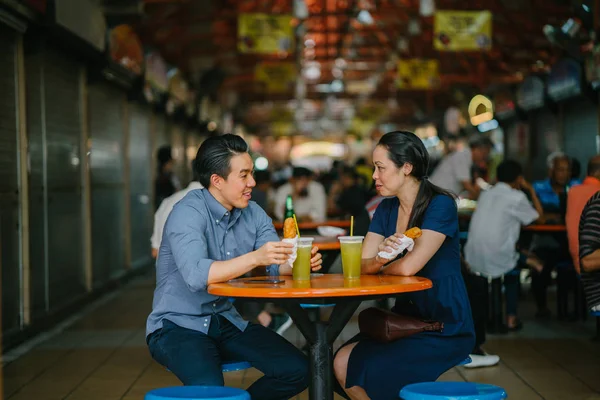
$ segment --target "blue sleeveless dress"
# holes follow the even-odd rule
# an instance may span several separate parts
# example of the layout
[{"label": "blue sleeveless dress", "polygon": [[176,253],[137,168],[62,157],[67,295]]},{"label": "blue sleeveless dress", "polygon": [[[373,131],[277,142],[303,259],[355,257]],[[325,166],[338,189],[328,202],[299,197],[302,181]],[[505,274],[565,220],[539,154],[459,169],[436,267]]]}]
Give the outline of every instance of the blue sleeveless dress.
[{"label": "blue sleeveless dress", "polygon": [[[405,315],[443,322],[444,328],[442,333],[432,332],[421,333],[386,344],[379,343],[359,335],[347,343],[359,342],[352,352],[348,364],[346,387],[361,386],[372,400],[386,400],[397,399],[401,388],[411,383],[434,381],[442,374],[465,359],[473,348],[475,341],[475,336],[469,300],[461,273],[458,218],[456,204],[452,198],[444,195],[438,195],[432,199],[425,213],[421,229],[434,231],[444,234],[446,238],[441,247],[420,272],[416,275],[432,279],[433,287],[428,290],[399,295],[392,311]],[[378,207],[368,230],[387,238],[395,233],[398,214],[399,202],[397,198],[385,199]]]}]

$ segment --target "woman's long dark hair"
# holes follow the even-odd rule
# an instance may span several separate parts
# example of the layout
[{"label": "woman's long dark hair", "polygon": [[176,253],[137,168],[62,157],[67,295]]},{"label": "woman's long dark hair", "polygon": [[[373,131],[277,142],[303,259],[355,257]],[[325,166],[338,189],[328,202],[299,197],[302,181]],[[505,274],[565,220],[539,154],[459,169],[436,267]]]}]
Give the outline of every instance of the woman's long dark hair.
[{"label": "woman's long dark hair", "polygon": [[406,131],[396,131],[387,133],[381,137],[378,145],[386,148],[388,152],[388,156],[399,169],[407,162],[413,166],[411,174],[420,182],[418,193],[410,215],[408,227],[421,226],[425,212],[431,201],[436,195],[445,195],[455,199],[456,197],[453,193],[439,187],[430,182],[427,175],[429,167],[429,155],[421,139],[413,133]]}]

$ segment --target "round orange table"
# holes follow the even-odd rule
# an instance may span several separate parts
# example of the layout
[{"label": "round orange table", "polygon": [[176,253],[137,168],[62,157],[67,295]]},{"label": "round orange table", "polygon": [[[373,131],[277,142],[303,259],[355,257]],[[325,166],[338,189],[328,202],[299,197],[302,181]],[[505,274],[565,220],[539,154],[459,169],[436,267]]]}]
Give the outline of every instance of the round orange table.
[{"label": "round orange table", "polygon": [[[332,368],[333,358],[332,347],[335,340],[363,300],[388,297],[402,293],[431,289],[432,283],[429,279],[418,277],[407,277],[380,275],[364,275],[355,280],[345,280],[341,274],[313,274],[309,281],[294,281],[291,276],[240,278],[224,283],[210,284],[207,292],[215,296],[266,299],[277,299],[290,315],[310,346],[310,368],[311,380],[308,397],[312,400],[333,400],[333,381]],[[305,309],[301,308],[303,303],[336,304],[328,321],[311,321]]]}]

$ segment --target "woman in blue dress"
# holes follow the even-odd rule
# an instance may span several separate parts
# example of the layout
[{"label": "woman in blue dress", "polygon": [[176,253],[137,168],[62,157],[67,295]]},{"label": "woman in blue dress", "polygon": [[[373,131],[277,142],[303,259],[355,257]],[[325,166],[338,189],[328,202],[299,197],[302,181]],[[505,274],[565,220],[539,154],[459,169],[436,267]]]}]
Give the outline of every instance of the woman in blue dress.
[{"label": "woman in blue dress", "polygon": [[[378,193],[387,198],[378,206],[364,241],[362,255],[362,273],[426,277],[434,283],[430,290],[404,294],[397,298],[393,312],[444,323],[443,332],[428,332],[416,334],[390,343],[379,343],[359,334],[339,349],[335,357],[334,366],[335,376],[349,398],[355,400],[387,400],[398,399],[401,388],[411,383],[434,381],[443,373],[466,359],[474,345],[475,337],[469,301],[461,273],[457,208],[454,196],[429,182],[427,176],[429,157],[426,148],[417,136],[410,132],[399,131],[388,133],[381,138],[373,153],[374,172],[373,177]],[[380,251],[391,251],[406,230],[415,226],[421,227],[422,236],[415,240],[415,248],[404,256],[391,261],[377,256]]]}]

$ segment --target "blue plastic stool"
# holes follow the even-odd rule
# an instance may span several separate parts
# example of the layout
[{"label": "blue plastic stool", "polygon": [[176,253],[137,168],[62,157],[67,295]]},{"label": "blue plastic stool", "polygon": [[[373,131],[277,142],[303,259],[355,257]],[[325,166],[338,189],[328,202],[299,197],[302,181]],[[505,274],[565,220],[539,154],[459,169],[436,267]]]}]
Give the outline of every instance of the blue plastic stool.
[{"label": "blue plastic stool", "polygon": [[468,364],[472,362],[472,359],[469,357],[466,358],[466,359],[462,361],[458,364],[456,365],[459,366],[463,366]]},{"label": "blue plastic stool", "polygon": [[333,307],[336,305],[334,304],[301,304],[300,306],[304,309],[313,309],[320,308]]},{"label": "blue plastic stool", "polygon": [[238,371],[248,369],[252,367],[250,363],[245,361],[240,361],[242,362],[235,362],[223,363],[222,366],[222,373]]},{"label": "blue plastic stool", "polygon": [[404,400],[497,400],[506,399],[507,395],[504,389],[495,385],[464,382],[426,382],[407,385],[400,392],[400,398]]},{"label": "blue plastic stool", "polygon": [[212,386],[179,386],[175,387],[171,387],[156,389],[149,392],[145,395],[144,400],[180,400],[184,399],[191,400],[251,400],[250,395],[244,390],[236,388]]}]

